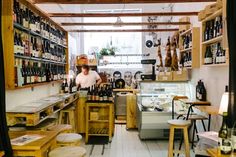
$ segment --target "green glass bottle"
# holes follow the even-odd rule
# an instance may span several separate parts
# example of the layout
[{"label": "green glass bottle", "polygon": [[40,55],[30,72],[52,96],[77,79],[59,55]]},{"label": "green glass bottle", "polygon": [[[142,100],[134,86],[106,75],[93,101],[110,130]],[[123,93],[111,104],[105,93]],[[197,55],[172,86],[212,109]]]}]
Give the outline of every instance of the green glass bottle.
[{"label": "green glass bottle", "polygon": [[228,135],[229,135],[229,132],[227,124],[227,112],[223,112],[223,121],[221,127],[219,131],[218,138],[219,136],[219,147],[222,155],[223,154],[231,154],[232,150],[231,141]]}]

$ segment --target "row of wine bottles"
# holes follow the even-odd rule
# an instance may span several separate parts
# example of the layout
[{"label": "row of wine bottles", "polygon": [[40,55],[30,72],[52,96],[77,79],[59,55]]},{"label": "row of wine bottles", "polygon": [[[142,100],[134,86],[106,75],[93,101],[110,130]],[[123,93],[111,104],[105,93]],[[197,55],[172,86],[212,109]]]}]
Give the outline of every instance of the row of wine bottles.
[{"label": "row of wine bottles", "polygon": [[14,54],[25,56],[41,58],[47,59],[59,62],[66,62],[65,51],[66,51],[65,48],[56,44],[51,43],[49,40],[42,40],[39,38],[35,36],[31,36],[25,33],[18,30],[15,30],[14,35]]},{"label": "row of wine bottles", "polygon": [[61,31],[62,30],[55,28],[57,27],[45,19],[41,17],[23,4],[18,2],[18,0],[14,0],[13,16],[13,20],[16,24],[17,23],[26,28],[28,28],[32,31],[42,35],[42,36],[51,40],[59,44],[66,45],[66,36],[65,32]]},{"label": "row of wine bottles", "polygon": [[77,87],[76,84],[75,79],[70,79],[70,81],[68,84],[67,79],[64,79],[63,83],[61,85],[61,93],[73,93],[77,91]]},{"label": "row of wine bottles", "polygon": [[192,33],[188,33],[190,34],[187,34],[183,36],[182,37],[183,40],[181,41],[183,41],[182,46],[183,49],[187,49],[192,47]]},{"label": "row of wine bottles", "polygon": [[222,16],[218,16],[214,19],[206,22],[206,24],[204,34],[204,41],[206,41],[222,35],[223,31],[223,29]]},{"label": "row of wine bottles", "polygon": [[191,67],[192,65],[192,55],[191,51],[187,51],[189,52],[182,53],[181,56],[180,61],[180,65],[182,65],[182,67]]},{"label": "row of wine bottles", "polygon": [[204,64],[221,64],[226,63],[226,57],[225,50],[223,50],[220,43],[215,43],[217,44],[208,45],[206,48],[206,50],[204,58]]},{"label": "row of wine bottles", "polygon": [[90,87],[89,87],[87,95],[87,101],[96,101],[98,102],[99,101],[101,102],[106,101],[104,102],[109,101],[113,101],[113,96],[112,89],[111,85],[105,85],[100,87],[95,85],[94,85]]},{"label": "row of wine bottles", "polygon": [[63,79],[67,76],[66,75],[65,66],[63,65],[52,64],[46,63],[38,62],[22,59],[15,58],[15,86],[18,87],[25,85],[39,83],[43,82],[47,82]]}]

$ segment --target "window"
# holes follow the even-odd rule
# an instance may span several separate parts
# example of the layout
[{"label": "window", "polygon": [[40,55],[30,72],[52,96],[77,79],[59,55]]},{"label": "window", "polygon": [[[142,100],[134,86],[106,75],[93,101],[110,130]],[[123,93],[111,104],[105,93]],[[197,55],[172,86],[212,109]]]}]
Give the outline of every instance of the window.
[{"label": "window", "polygon": [[[140,32],[104,32],[100,33],[94,32],[87,32],[89,33],[84,33],[84,50],[85,54],[98,53],[99,53],[102,48],[107,48],[114,47],[118,50],[116,51],[115,52],[116,56],[104,56],[101,61],[99,65],[99,68],[128,68],[126,67],[132,68],[132,67],[136,68],[140,68],[143,66],[139,63],[142,58],[141,53],[142,55],[142,33]],[[86,29],[90,29],[101,30],[107,29],[111,30],[122,29],[141,29],[141,26],[124,26],[120,27],[110,26],[87,26],[83,28]],[[86,18],[85,17],[84,22],[102,23],[107,22],[111,23],[113,22],[115,23],[117,19],[116,17],[108,18]],[[143,18],[139,17],[121,17],[122,22],[141,22]]]}]

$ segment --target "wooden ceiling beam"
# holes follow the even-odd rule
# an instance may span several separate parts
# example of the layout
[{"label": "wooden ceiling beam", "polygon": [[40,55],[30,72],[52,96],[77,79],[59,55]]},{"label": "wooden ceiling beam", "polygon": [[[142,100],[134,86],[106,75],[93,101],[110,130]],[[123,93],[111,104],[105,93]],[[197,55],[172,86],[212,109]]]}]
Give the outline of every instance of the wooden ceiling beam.
[{"label": "wooden ceiling beam", "polygon": [[66,4],[115,4],[132,3],[179,3],[196,2],[214,2],[217,0],[33,0],[33,2],[38,4],[45,3],[49,3]]},{"label": "wooden ceiling beam", "polygon": [[50,17],[122,17],[127,16],[131,17],[138,16],[197,16],[198,14],[198,12],[147,12],[143,13],[48,13]]},{"label": "wooden ceiling beam", "polygon": [[88,32],[95,32],[93,33],[98,32],[105,32],[103,33],[108,32],[172,32],[180,30],[178,28],[174,28],[172,29],[127,29],[123,30],[125,29],[115,30],[66,30],[69,32],[85,32],[83,33]]},{"label": "wooden ceiling beam", "polygon": [[114,23],[61,23],[62,26],[114,26],[118,25],[117,26],[121,25],[126,26],[143,25],[186,25],[191,23],[189,22],[124,22],[120,24],[121,23],[112,22]]}]

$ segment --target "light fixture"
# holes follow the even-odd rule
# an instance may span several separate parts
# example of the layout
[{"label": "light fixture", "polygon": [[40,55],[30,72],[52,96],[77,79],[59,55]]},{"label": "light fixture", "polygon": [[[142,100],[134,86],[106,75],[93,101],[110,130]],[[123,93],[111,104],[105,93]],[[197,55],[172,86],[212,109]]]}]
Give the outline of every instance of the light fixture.
[{"label": "light fixture", "polygon": [[123,22],[119,16],[118,16],[114,25],[116,27],[122,27]]},{"label": "light fixture", "polygon": [[227,112],[228,110],[229,97],[228,86],[226,86],[225,89],[225,91],[222,96],[220,104],[219,113],[221,115],[223,115],[223,112]]}]

